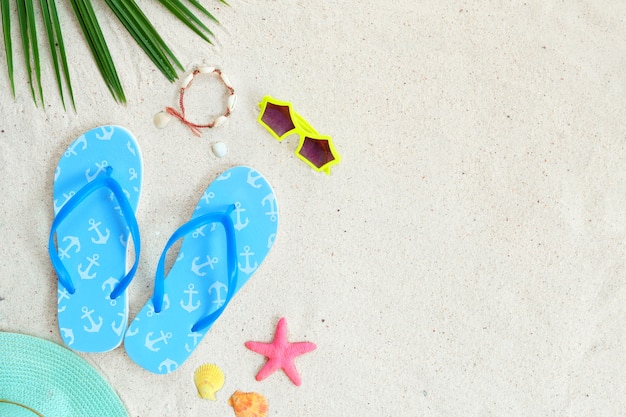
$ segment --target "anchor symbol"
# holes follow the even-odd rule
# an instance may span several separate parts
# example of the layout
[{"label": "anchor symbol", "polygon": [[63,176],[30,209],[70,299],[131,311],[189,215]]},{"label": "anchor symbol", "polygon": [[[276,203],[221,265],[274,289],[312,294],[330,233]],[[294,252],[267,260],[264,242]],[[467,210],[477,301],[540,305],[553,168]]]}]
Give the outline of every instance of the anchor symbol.
[{"label": "anchor symbol", "polygon": [[[251,169],[248,173],[247,178],[247,183],[254,188],[259,188],[263,185],[261,184],[257,184],[256,182],[263,177],[263,176],[256,171]],[[252,175],[256,173],[258,175]]]},{"label": "anchor symbol", "polygon": [[160,363],[158,367],[158,371],[162,371],[162,368],[166,368],[168,374],[172,372],[173,372],[173,370],[177,369],[178,365],[176,362],[168,358],[167,359]]},{"label": "anchor symbol", "polygon": [[[197,344],[199,338],[200,339],[204,336],[202,333],[196,332],[195,333],[191,333],[186,336],[194,338],[193,339],[193,346],[194,348]],[[185,343],[185,347],[186,351],[190,353],[192,350],[188,343]]]},{"label": "anchor symbol", "polygon": [[112,330],[119,336],[120,336],[125,326],[124,326],[126,319],[126,317],[124,313],[118,313],[118,316],[122,317],[119,326],[117,326],[114,320],[111,324]]},{"label": "anchor symbol", "polygon": [[58,179],[61,173],[61,167],[57,166],[56,170],[55,168],[54,181],[56,181]]},{"label": "anchor symbol", "polygon": [[268,237],[267,243],[267,247],[268,249],[272,247],[275,241],[276,234],[274,233]]},{"label": "anchor symbol", "polygon": [[90,231],[95,231],[98,237],[98,239],[93,238],[92,236],[91,241],[95,244],[106,244],[110,236],[110,232],[108,228],[105,228],[106,232],[106,235],[103,235],[99,229],[101,222],[97,222],[93,219],[89,219],[89,224],[92,226],[87,230]]},{"label": "anchor symbol", "polygon": [[97,168],[96,172],[94,174],[90,174],[91,169],[89,167],[85,172],[85,176],[88,182],[90,182],[94,180],[101,173],[99,172],[104,172],[109,165],[107,160],[103,160],[100,164],[96,163],[95,164]]},{"label": "anchor symbol", "polygon": [[[126,333],[126,337],[129,337],[134,336],[139,332],[139,328],[131,329],[130,325]],[[137,317],[137,318],[134,319],[134,321],[138,321],[141,319]]]},{"label": "anchor symbol", "polygon": [[88,328],[86,325],[83,325],[84,330],[87,332],[91,333],[95,333],[99,332],[103,322],[102,316],[98,316],[99,320],[99,321],[96,325],[96,322],[92,319],[91,315],[93,314],[95,310],[89,310],[87,306],[83,306],[81,310],[84,314],[81,317],[81,319],[87,318],[89,320],[91,327]]},{"label": "anchor symbol", "polygon": [[276,209],[275,199],[275,195],[270,193],[265,197],[261,200],[261,205],[265,207],[265,202],[269,200],[270,206],[270,211],[265,213],[265,214],[270,216],[270,220],[273,222],[276,222],[278,213]]},{"label": "anchor symbol", "polygon": [[129,171],[130,176],[129,181],[130,181],[134,180],[138,178],[138,175],[135,169],[136,168],[129,168],[128,173]]},{"label": "anchor symbol", "polygon": [[127,144],[127,148],[131,154],[136,155],[135,149],[132,146],[130,141],[128,141]]},{"label": "anchor symbol", "polygon": [[193,294],[198,294],[198,291],[194,291],[194,284],[189,284],[188,286],[188,290],[182,292],[189,294],[189,295],[187,304],[184,304],[184,300],[180,300],[180,304],[182,308],[188,312],[191,312],[195,310],[200,307],[200,301],[194,304],[192,302]]},{"label": "anchor symbol", "polygon": [[221,175],[221,176],[216,179],[216,181],[220,181],[229,179],[230,178],[232,173],[230,172],[228,172]]},{"label": "anchor symbol", "polygon": [[[58,303],[56,304],[60,305],[61,301],[64,299],[70,299],[68,291],[65,289],[62,290],[57,290],[59,296],[58,299]],[[67,306],[63,306],[62,308],[58,309],[58,313],[64,312]]]},{"label": "anchor symbol", "polygon": [[238,263],[239,267],[240,270],[246,274],[249,274],[253,272],[258,266],[258,264],[255,260],[254,266],[251,266],[249,262],[249,257],[255,253],[251,252],[250,251],[250,247],[247,245],[243,248],[244,252],[239,254],[241,255],[239,256],[244,256],[245,258],[245,267],[241,267],[241,263]]},{"label": "anchor symbol", "polygon": [[74,337],[73,330],[71,329],[65,328],[61,328],[62,336],[68,346],[71,346],[74,342]]},{"label": "anchor symbol", "polygon": [[82,267],[82,263],[79,263],[77,270],[81,278],[82,279],[86,280],[87,279],[92,279],[96,277],[96,273],[90,274],[91,269],[93,265],[97,266],[101,265],[97,262],[99,258],[99,254],[95,254],[90,258],[91,257],[86,257],[86,258],[89,262],[89,263],[87,267],[83,269]]},{"label": "anchor symbol", "polygon": [[78,253],[81,247],[79,238],[74,236],[67,236],[62,239],[63,243],[69,240],[69,244],[64,248],[59,248],[59,256],[61,260],[68,258],[70,258],[69,251],[70,249],[74,248],[74,253]]},{"label": "anchor symbol", "polygon": [[[163,306],[162,311],[169,309],[170,305],[170,301],[168,296],[169,295],[165,294],[163,300]],[[148,312],[146,313],[147,317],[152,317],[155,311],[154,309],[154,305],[150,304],[148,307]]]},{"label": "anchor symbol", "polygon": [[193,239],[194,238],[198,238],[200,236],[205,236],[203,231],[206,226],[207,225],[204,225],[196,229],[195,230],[192,234]]},{"label": "anchor symbol", "polygon": [[167,340],[173,337],[171,332],[165,333],[162,331],[160,331],[161,336],[158,338],[154,339],[150,339],[150,338],[153,334],[153,332],[149,332],[146,336],[145,341],[145,347],[150,350],[156,352],[160,351],[160,347],[155,348],[154,345],[159,342],[164,342],[162,343],[167,344]]},{"label": "anchor symbol", "polygon": [[75,192],[73,191],[70,192],[66,194],[65,192],[63,195],[65,198],[65,200],[61,205],[57,205],[57,201],[59,200],[54,200],[54,210],[56,215],[60,209],[74,196]]},{"label": "anchor symbol", "polygon": [[207,272],[201,272],[201,269],[207,266],[208,266],[212,269],[215,269],[214,268],[213,264],[218,262],[218,258],[216,257],[210,258],[212,257],[206,256],[207,262],[200,264],[196,263],[200,260],[200,257],[195,257],[192,262],[191,271],[198,276],[205,276]]},{"label": "anchor symbol", "polygon": [[210,296],[214,289],[216,293],[216,297],[214,301],[213,299],[213,303],[217,305],[217,308],[221,307],[224,304],[225,300],[221,298],[221,289],[226,289],[225,294],[227,294],[227,286],[222,283],[218,281],[217,281],[209,287],[208,292]]},{"label": "anchor symbol", "polygon": [[214,198],[215,196],[214,192],[206,192],[206,190],[202,197],[202,201],[203,199],[207,205],[208,204],[210,203],[210,199]]},{"label": "anchor symbol", "polygon": [[125,233],[121,233],[123,234],[120,234],[119,239],[120,242],[123,247],[127,247],[128,243],[130,239],[130,235],[126,236]]},{"label": "anchor symbol", "polygon": [[116,300],[112,300],[110,297],[110,293],[114,290],[116,284],[120,281],[112,277],[110,277],[110,278],[103,282],[101,288],[104,292],[107,286],[109,287],[109,295],[106,296],[105,299],[109,300],[111,306],[115,306],[116,304]]},{"label": "anchor symbol", "polygon": [[241,223],[240,213],[246,211],[246,210],[241,208],[241,202],[237,202],[233,205],[235,205],[235,210],[237,222],[232,226],[239,231],[246,227],[249,223],[249,219],[247,217],[245,223]]},{"label": "anchor symbol", "polygon": [[112,127],[109,128],[111,129],[107,129],[106,126],[104,126],[100,128],[102,132],[102,134],[96,134],[96,138],[100,140],[110,140],[113,134],[115,129]]},{"label": "anchor symbol", "polygon": [[82,146],[81,150],[83,150],[87,149],[87,143],[86,139],[84,135],[83,135],[77,139],[68,149],[65,153],[64,155],[69,158],[72,155],[77,155],[76,151],[75,150],[78,146],[82,144]]}]

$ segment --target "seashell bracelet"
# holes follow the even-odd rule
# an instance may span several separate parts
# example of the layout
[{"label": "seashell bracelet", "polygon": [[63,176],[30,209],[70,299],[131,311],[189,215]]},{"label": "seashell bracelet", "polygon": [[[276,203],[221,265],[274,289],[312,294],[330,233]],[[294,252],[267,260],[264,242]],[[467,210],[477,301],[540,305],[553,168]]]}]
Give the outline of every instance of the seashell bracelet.
[{"label": "seashell bracelet", "polygon": [[[166,107],[165,112],[158,113],[154,118],[154,123],[157,128],[164,128],[169,122],[169,116],[175,117],[188,126],[194,135],[201,136],[200,128],[213,128],[223,125],[234,109],[236,104],[237,98],[235,91],[228,77],[218,68],[205,66],[201,66],[196,69],[183,80],[180,90],[179,99],[179,103],[180,111],[171,107]],[[209,123],[205,124],[199,124],[191,121],[186,117],[184,103],[184,96],[185,92],[191,85],[194,78],[200,74],[216,74],[225,86],[230,94],[227,99],[225,112]]]}]

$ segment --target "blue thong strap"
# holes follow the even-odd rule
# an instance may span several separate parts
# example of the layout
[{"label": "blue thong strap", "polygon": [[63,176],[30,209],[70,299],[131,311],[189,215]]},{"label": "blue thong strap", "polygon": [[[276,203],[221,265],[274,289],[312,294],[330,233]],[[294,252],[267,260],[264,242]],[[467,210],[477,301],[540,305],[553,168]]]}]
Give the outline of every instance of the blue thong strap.
[{"label": "blue thong strap", "polygon": [[154,291],[152,299],[155,313],[159,313],[162,310],[164,297],[165,263],[166,255],[171,246],[185,236],[191,233],[201,226],[218,222],[223,225],[226,236],[226,241],[228,273],[228,289],[225,301],[220,307],[211,313],[199,319],[193,326],[191,332],[198,332],[208,328],[222,314],[232,297],[237,284],[238,269],[237,266],[235,232],[234,226],[230,215],[236,206],[231,205],[223,212],[212,212],[194,218],[184,224],[174,232],[166,244],[159,261],[156,272]]},{"label": "blue thong strap", "polygon": [[119,183],[111,177],[113,167],[106,167],[105,173],[81,188],[59,211],[55,217],[52,224],[49,239],[49,252],[52,263],[57,273],[59,281],[64,288],[71,294],[75,294],[75,286],[67,270],[60,259],[54,240],[57,228],[69,215],[73,211],[90,195],[97,190],[104,188],[110,189],[113,193],[119,204],[123,218],[126,219],[132,238],[135,250],[135,259],[131,268],[115,287],[111,293],[110,298],[115,299],[123,293],[132,280],[136,272],[140,255],[140,240],[139,229],[134,212]]}]

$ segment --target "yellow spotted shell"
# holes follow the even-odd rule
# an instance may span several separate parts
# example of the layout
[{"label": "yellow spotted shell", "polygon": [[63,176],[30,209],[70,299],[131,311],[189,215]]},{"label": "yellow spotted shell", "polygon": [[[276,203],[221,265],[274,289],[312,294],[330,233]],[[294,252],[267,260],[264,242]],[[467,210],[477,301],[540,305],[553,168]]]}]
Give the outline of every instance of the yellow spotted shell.
[{"label": "yellow spotted shell", "polygon": [[252,392],[245,393],[237,390],[230,398],[228,403],[232,406],[237,417],[265,417],[268,413],[268,401],[264,396],[258,393]]},{"label": "yellow spotted shell", "polygon": [[215,393],[223,387],[225,379],[224,374],[218,366],[214,364],[205,364],[197,368],[194,375],[194,381],[197,388],[199,397],[216,401]]}]

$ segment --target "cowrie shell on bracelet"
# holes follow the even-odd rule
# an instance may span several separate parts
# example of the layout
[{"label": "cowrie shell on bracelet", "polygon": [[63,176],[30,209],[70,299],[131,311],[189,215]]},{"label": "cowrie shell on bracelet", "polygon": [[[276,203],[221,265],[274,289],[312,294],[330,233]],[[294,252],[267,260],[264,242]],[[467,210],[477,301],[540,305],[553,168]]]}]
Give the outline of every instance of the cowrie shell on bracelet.
[{"label": "cowrie shell on bracelet", "polygon": [[213,127],[217,127],[221,126],[227,121],[227,117],[222,115],[222,116],[217,117],[214,122]]},{"label": "cowrie shell on bracelet", "polygon": [[232,93],[234,94],[230,95],[227,101],[227,107],[230,113],[231,112],[234,110],[237,101],[237,97],[236,94]]},{"label": "cowrie shell on bracelet", "polygon": [[215,69],[214,67],[206,66],[202,66],[198,68],[198,70],[199,72],[205,74],[211,73],[215,71]]}]

